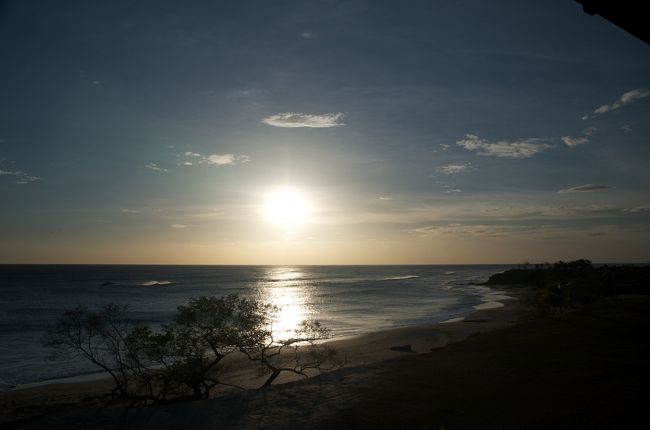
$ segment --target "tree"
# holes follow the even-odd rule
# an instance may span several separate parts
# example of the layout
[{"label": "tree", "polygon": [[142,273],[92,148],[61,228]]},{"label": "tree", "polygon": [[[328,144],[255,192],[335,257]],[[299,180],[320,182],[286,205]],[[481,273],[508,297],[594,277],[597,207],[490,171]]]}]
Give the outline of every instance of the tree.
[{"label": "tree", "polygon": [[171,353],[175,358],[173,366],[172,376],[176,381],[186,385],[192,392],[194,398],[209,398],[211,389],[221,382],[216,371],[217,365],[228,355],[240,349],[240,345],[252,343],[256,339],[264,336],[264,324],[266,316],[272,307],[255,300],[230,295],[223,297],[204,297],[192,298],[187,305],[178,307],[173,323],[164,327],[164,331],[172,340],[170,345]]},{"label": "tree", "polygon": [[284,339],[277,339],[273,332],[272,327],[273,320],[278,312],[278,308],[269,308],[265,318],[265,325],[268,329],[259,331],[256,337],[246,338],[254,342],[240,344],[240,349],[250,360],[259,362],[261,375],[269,375],[261,387],[269,386],[284,372],[292,373],[304,377],[309,377],[309,371],[323,371],[339,365],[336,352],[331,346],[322,342],[330,337],[331,331],[323,326],[317,321],[306,320],[300,323],[296,329],[294,336]]},{"label": "tree", "polygon": [[277,339],[272,330],[273,322],[279,311],[277,307],[252,299],[231,295],[223,297],[199,297],[190,299],[186,305],[179,306],[172,322],[155,332],[143,324],[136,324],[127,318],[127,307],[110,304],[98,312],[79,307],[65,311],[63,317],[48,330],[46,344],[55,349],[57,355],[67,357],[82,356],[109,373],[115,383],[115,392],[133,405],[162,402],[172,395],[177,396],[190,392],[193,399],[208,398],[212,389],[219,384],[229,385],[220,380],[219,364],[227,356],[235,352],[241,352],[251,360],[258,362],[263,373],[270,374],[263,386],[269,386],[283,372],[290,372],[304,376],[311,370],[323,370],[326,363],[333,362],[334,350],[319,342],[330,337],[330,331],[315,321],[304,321],[297,327],[295,336],[285,339]]},{"label": "tree", "polygon": [[54,349],[56,356],[65,358],[84,357],[108,373],[116,384],[113,393],[118,392],[122,398],[137,403],[157,402],[165,397],[168,387],[161,381],[164,374],[160,369],[161,365],[168,357],[164,354],[156,355],[154,351],[164,351],[164,337],[153,333],[148,327],[137,325],[127,317],[127,307],[110,303],[97,312],[80,306],[66,311],[60,320],[49,329],[44,344]]}]

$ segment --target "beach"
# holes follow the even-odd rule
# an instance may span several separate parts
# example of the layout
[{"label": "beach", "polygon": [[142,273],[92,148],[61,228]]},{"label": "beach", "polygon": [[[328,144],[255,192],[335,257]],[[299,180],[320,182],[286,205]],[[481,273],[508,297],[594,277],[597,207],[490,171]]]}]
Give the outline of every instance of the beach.
[{"label": "beach", "polygon": [[[261,390],[249,390],[217,396],[204,400],[133,409],[102,405],[103,397],[96,397],[109,387],[98,383],[56,384],[3,393],[1,403],[5,425],[18,429],[119,429],[233,428],[237,429],[344,428],[540,428],[622,428],[637,420],[648,423],[648,395],[650,347],[646,334],[650,326],[650,297],[629,297],[601,301],[555,318],[531,318],[518,300],[505,301],[503,307],[476,311],[463,321],[401,328],[333,342],[341,354],[347,357],[346,367],[305,380],[283,383]],[[414,352],[394,351],[390,347],[410,345]]]},{"label": "beach", "polygon": [[79,379],[98,371],[94,365],[82,358],[52,360],[52,351],[42,343],[48,329],[69,309],[80,306],[95,310],[112,303],[128,307],[127,319],[156,329],[171,322],[178,307],[199,296],[221,297],[233,294],[252,298],[278,307],[280,311],[274,325],[275,335],[287,337],[301,320],[317,320],[330,330],[333,338],[340,339],[394,328],[439,322],[467,315],[480,305],[499,300],[499,291],[480,284],[508,266],[312,266],[249,266],[243,267],[205,266],[38,266],[0,266],[0,288],[3,292],[0,309],[0,387],[4,389],[72,377]]},{"label": "beach", "polygon": [[[454,321],[440,323],[409,326],[330,341],[329,343],[337,352],[338,367],[346,368],[356,368],[406,356],[426,353],[474,335],[514,324],[521,319],[523,310],[520,303],[521,291],[513,291],[511,298],[502,301],[476,306],[480,308],[465,318],[458,318]],[[28,385],[15,390],[0,393],[0,423],[19,422],[29,422],[40,415],[60,412],[69,409],[79,409],[99,407],[108,401],[107,395],[112,387],[112,381],[107,378],[96,377],[89,380],[74,378],[49,383]],[[227,383],[243,386],[252,390],[261,386],[265,379],[256,376],[255,368],[233,358],[227,365],[223,379]],[[303,378],[290,374],[282,374],[275,384],[285,384]],[[214,391],[216,396],[237,393],[235,389],[227,387],[220,387]],[[401,350],[408,345],[409,351]],[[115,405],[106,409],[116,409]]]}]

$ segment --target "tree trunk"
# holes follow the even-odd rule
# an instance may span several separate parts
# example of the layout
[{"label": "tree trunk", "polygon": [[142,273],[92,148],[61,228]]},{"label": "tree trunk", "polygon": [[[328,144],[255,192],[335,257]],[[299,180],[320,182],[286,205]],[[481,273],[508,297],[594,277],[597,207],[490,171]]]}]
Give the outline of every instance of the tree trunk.
[{"label": "tree trunk", "polygon": [[281,370],[279,369],[274,369],[269,377],[265,382],[262,387],[266,387],[270,386],[273,382],[279,375],[281,372]]}]

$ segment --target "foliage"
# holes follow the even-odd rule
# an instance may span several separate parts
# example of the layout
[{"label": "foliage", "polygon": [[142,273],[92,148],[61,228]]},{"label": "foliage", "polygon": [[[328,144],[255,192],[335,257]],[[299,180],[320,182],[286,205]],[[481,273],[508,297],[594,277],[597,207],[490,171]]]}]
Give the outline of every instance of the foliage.
[{"label": "foliage", "polygon": [[[265,331],[255,341],[242,347],[241,351],[250,359],[258,362],[260,366],[259,371],[261,375],[269,375],[262,386],[270,386],[283,372],[291,373],[307,377],[310,371],[323,371],[327,365],[337,366],[336,351],[322,341],[330,337],[330,330],[324,327],[317,321],[305,321],[300,323],[296,329],[294,336],[284,339],[278,339],[274,336],[273,331],[270,327]],[[272,324],[272,313],[270,313],[266,322],[267,326]]]},{"label": "foliage", "polygon": [[557,284],[550,284],[538,290],[536,296],[536,303],[538,310],[544,313],[560,313],[563,309],[566,301],[561,285]]},{"label": "foliage", "polygon": [[168,348],[175,359],[172,368],[172,379],[190,388],[195,398],[209,397],[210,390],[220,383],[215,373],[216,366],[228,355],[238,350],[243,346],[266,336],[264,325],[272,307],[254,300],[231,295],[224,297],[200,297],[191,299],[187,305],[178,307],[177,313],[172,324],[163,328],[172,341]]},{"label": "foliage", "polygon": [[650,294],[650,266],[593,266],[589,260],[581,259],[576,261],[566,262],[562,261],[552,264],[523,265],[524,268],[513,269],[491,276],[487,283],[489,285],[527,285],[536,287],[534,302],[540,313],[559,313],[566,309],[588,303],[603,297],[608,297],[626,293],[643,294]]},{"label": "foliage", "polygon": [[295,329],[295,336],[287,339],[277,339],[272,328],[273,322],[279,311],[277,307],[251,299],[231,295],[223,297],[199,297],[190,299],[186,305],[179,306],[172,322],[155,331],[145,325],[135,323],[129,319],[127,307],[110,304],[96,312],[80,306],[66,311],[60,320],[49,329],[45,342],[60,357],[83,357],[110,374],[115,384],[115,392],[132,405],[158,403],[171,396],[177,397],[189,392],[194,399],[209,397],[212,389],[221,383],[219,366],[224,357],[239,351],[260,366],[261,373],[270,375],[262,386],[269,386],[283,371],[306,376],[308,371],[324,369],[325,363],[332,362],[335,353],[330,347],[319,342],[329,337],[330,331],[316,321],[304,321]]},{"label": "foliage", "polygon": [[79,307],[65,311],[63,317],[49,329],[45,343],[54,349],[56,355],[68,358],[82,356],[108,373],[115,383],[115,392],[119,393],[123,399],[128,399],[135,403],[155,402],[165,398],[167,391],[165,383],[164,373],[158,370],[160,363],[167,359],[163,346],[166,341],[163,335],[156,335],[146,327],[137,325],[127,318],[127,307],[109,303],[98,312]]}]

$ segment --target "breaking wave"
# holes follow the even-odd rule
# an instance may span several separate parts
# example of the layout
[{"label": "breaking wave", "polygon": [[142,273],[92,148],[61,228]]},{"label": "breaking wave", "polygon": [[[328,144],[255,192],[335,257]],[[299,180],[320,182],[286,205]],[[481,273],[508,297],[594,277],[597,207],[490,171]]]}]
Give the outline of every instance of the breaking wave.
[{"label": "breaking wave", "polygon": [[169,285],[173,283],[173,282],[165,280],[161,281],[153,280],[149,281],[147,281],[137,285],[144,286],[158,286]]}]

